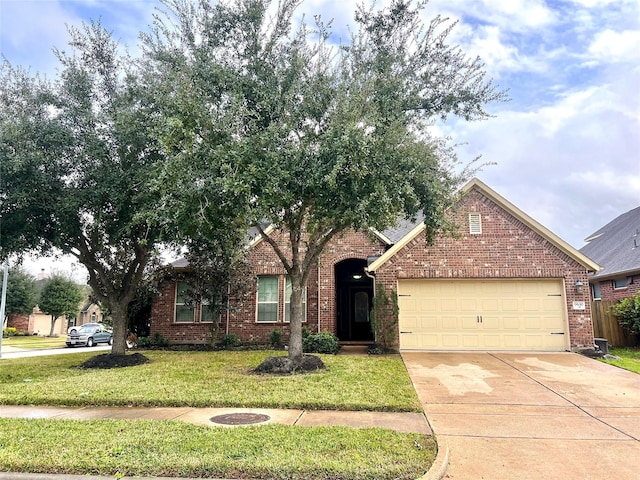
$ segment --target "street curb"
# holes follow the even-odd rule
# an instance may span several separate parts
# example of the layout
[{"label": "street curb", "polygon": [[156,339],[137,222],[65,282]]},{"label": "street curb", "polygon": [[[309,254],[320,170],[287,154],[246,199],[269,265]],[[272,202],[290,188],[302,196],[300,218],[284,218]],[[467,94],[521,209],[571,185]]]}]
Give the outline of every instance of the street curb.
[{"label": "street curb", "polygon": [[445,438],[436,438],[435,435],[437,446],[437,452],[436,457],[432,465],[425,475],[424,475],[417,480],[441,480],[444,476],[448,467],[449,457],[449,448],[448,443]]}]

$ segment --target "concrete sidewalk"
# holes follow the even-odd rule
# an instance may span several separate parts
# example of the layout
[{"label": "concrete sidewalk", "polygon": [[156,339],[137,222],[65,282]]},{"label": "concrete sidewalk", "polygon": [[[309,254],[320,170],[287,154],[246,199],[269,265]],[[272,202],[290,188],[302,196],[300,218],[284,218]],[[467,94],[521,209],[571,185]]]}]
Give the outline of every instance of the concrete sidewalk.
[{"label": "concrete sidewalk", "polygon": [[423,413],[372,412],[360,411],[326,411],[247,408],[192,408],[186,407],[168,408],[156,407],[152,408],[130,407],[61,407],[0,405],[0,417],[11,418],[39,418],[80,420],[97,419],[134,419],[157,420],[177,420],[199,425],[215,427],[229,427],[229,425],[212,422],[211,417],[238,413],[267,415],[269,419],[258,424],[278,423],[279,424],[305,426],[343,426],[359,428],[376,427],[411,433],[432,434],[431,430]]},{"label": "concrete sidewalk", "polygon": [[[232,427],[212,422],[212,417],[229,414],[246,413],[267,415],[270,419],[258,425],[272,423],[305,426],[345,426],[357,428],[374,427],[384,428],[402,432],[412,432],[430,435],[432,432],[424,414],[420,413],[373,412],[353,411],[319,411],[251,408],[150,408],[128,407],[57,407],[35,406],[6,406],[0,406],[0,417],[11,418],[39,418],[85,420],[94,419],[134,419],[157,420],[177,420],[199,425],[227,428]],[[0,472],[0,480],[114,480],[113,476],[99,476]],[[441,449],[435,462],[423,480],[434,480],[442,478],[446,464],[446,451]],[[197,480],[193,479],[127,477],[123,477],[119,480],[187,480]]]}]

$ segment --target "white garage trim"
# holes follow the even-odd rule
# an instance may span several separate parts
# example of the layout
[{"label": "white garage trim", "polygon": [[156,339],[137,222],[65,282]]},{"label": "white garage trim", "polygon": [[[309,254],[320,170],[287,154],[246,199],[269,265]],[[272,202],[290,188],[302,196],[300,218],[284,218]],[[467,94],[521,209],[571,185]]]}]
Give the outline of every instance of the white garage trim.
[{"label": "white garage trim", "polygon": [[564,283],[563,279],[485,279],[459,280],[399,279],[398,284],[399,312],[399,345],[401,350],[469,350],[518,351],[567,351],[570,344]]}]

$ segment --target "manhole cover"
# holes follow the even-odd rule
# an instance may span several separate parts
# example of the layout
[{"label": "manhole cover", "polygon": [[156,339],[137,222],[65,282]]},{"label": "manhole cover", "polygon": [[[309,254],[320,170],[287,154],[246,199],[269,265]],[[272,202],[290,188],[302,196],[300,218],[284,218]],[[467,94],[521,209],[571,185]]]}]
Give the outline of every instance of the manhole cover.
[{"label": "manhole cover", "polygon": [[261,423],[270,420],[269,416],[264,414],[248,413],[233,413],[229,414],[226,414],[215,416],[210,419],[211,422],[226,425],[245,425]]}]

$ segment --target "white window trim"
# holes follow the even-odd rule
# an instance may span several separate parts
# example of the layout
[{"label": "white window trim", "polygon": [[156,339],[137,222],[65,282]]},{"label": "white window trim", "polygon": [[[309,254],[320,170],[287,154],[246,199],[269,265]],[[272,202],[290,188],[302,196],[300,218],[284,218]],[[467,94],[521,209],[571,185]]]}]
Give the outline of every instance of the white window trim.
[{"label": "white window trim", "polygon": [[[287,296],[287,282],[289,282],[289,276],[285,276],[284,291],[284,323],[290,323],[290,319],[287,319],[287,307],[289,304],[289,312],[290,310],[290,296],[291,295]],[[303,318],[302,322],[306,324],[307,318],[307,289],[306,286],[303,290]]]},{"label": "white window trim", "polygon": [[177,314],[178,306],[186,306],[186,303],[178,303],[178,288],[181,283],[188,283],[186,282],[176,282],[175,285],[174,308],[174,317],[173,319],[175,324],[190,324],[195,323],[195,317],[196,319],[195,310],[195,306],[191,307],[193,311],[193,317],[191,321],[177,321]]},{"label": "white window trim", "polygon": [[468,217],[469,219],[469,233],[473,235],[482,234],[482,219],[480,213],[469,213]]},{"label": "white window trim", "polygon": [[[629,284],[629,279],[627,278],[621,279],[623,278],[619,278],[617,279],[613,279],[612,281],[612,285],[614,290],[623,290],[628,288]],[[626,282],[624,286],[616,286],[616,281],[618,281],[619,280],[623,280]]]},{"label": "white window trim", "polygon": [[201,303],[199,305],[199,311],[200,309],[199,316],[199,323],[214,324],[212,323],[220,323],[220,317],[217,322],[214,320],[216,319],[208,320],[203,320],[203,312],[205,308],[209,306],[209,302],[203,299]]},{"label": "white window trim", "polygon": [[[256,302],[255,317],[256,323],[265,324],[270,324],[279,323],[280,319],[280,276],[276,275],[259,275],[256,284]],[[259,286],[260,278],[267,278],[269,277],[276,278],[278,286],[277,290],[278,292],[278,300],[275,302],[260,302],[259,297]],[[259,306],[262,304],[273,304],[276,303],[276,320],[260,320],[259,315]]]}]

